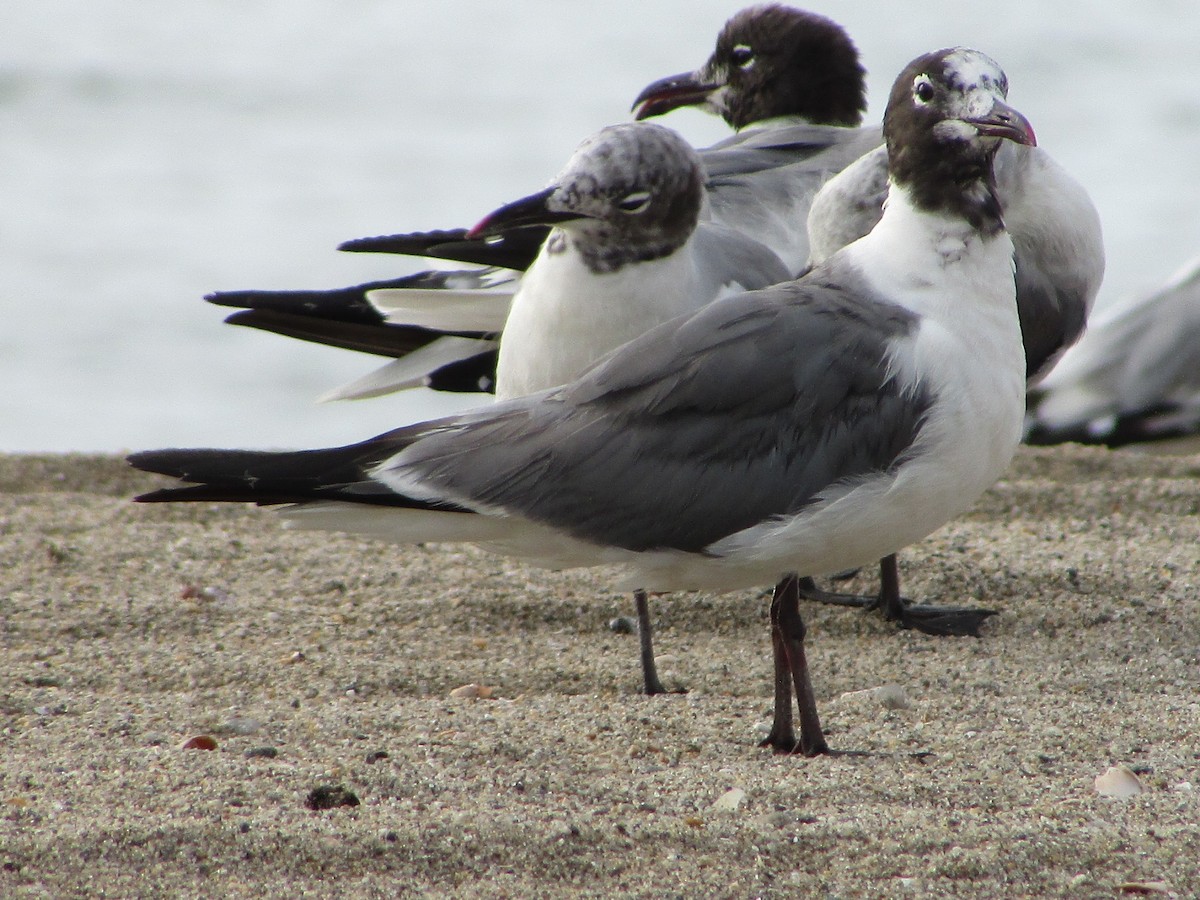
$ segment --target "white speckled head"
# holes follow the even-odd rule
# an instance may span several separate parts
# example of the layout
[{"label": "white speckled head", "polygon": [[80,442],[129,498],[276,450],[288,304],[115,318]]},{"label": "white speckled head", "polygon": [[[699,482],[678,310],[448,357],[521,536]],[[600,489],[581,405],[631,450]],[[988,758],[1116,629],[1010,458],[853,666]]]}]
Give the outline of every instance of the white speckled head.
[{"label": "white speckled head", "polygon": [[[997,101],[1006,101],[1008,90],[1007,76],[996,61],[982,52],[967,48],[957,48],[944,55],[943,83],[950,89],[944,108],[948,118],[937,126],[940,137],[947,138],[969,139],[977,136],[977,131],[963,121],[984,117],[991,111]],[[923,72],[914,79],[914,98],[918,82],[930,77]]]},{"label": "white speckled head", "polygon": [[995,61],[979,51],[953,47],[917,57],[895,80],[883,121],[892,182],[907,185],[919,206],[929,210],[953,211],[978,225],[989,219],[985,232],[1000,228],[999,208],[995,200],[991,162],[1002,137],[1024,144],[1036,143],[1029,122],[1006,103],[1007,77]]},{"label": "white speckled head", "polygon": [[616,271],[629,263],[660,258],[683,246],[697,226],[704,196],[704,170],[697,152],[679,135],[666,127],[644,122],[608,126],[584,141],[548,189],[506,205],[487,216],[468,233],[471,238],[502,234],[506,229],[550,225],[557,227],[545,246],[555,253],[573,245],[595,272]]}]

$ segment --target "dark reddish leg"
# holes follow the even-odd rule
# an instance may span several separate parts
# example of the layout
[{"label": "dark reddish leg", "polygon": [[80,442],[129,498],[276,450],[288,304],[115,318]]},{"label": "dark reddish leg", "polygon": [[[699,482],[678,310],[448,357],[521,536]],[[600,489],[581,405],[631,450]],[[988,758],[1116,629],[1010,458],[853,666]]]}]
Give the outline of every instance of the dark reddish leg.
[{"label": "dark reddish leg", "polygon": [[[804,644],[806,629],[799,611],[799,578],[788,575],[776,585],[771,607],[772,640],[775,675],[775,708],[772,730],[760,746],[770,746],[778,753],[799,753],[810,757],[830,752],[822,730],[807,666]],[[794,688],[799,713],[800,739],[796,739],[793,728],[791,700]]]}]

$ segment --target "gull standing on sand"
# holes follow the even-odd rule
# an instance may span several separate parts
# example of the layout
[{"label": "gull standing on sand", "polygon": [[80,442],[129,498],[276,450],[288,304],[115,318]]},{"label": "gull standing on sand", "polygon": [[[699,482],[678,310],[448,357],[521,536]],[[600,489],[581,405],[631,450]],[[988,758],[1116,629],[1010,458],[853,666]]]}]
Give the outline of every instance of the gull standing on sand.
[{"label": "gull standing on sand", "polygon": [[[646,122],[609,126],[583,143],[549,188],[492,212],[471,231],[471,236],[485,236],[531,225],[554,226],[519,285],[506,320],[496,368],[496,396],[499,401],[523,396],[570,382],[607,353],[661,324],[723,297],[785,281],[790,275],[774,253],[739,232],[698,220],[704,199],[703,170],[698,154],[675,132]],[[649,695],[665,693],[654,659],[649,599],[641,588],[634,591],[644,692]],[[372,298],[378,308],[411,321],[421,308],[405,308],[410,291],[381,292]]]},{"label": "gull standing on sand", "polygon": [[[470,413],[398,429],[352,446],[312,451],[163,450],[133,454],[132,465],[192,483],[145,494],[142,501],[203,500],[284,504],[292,523],[404,541],[468,541],[547,567],[617,564],[626,570],[630,587],[727,590],[777,582],[785,573],[821,574],[878,559],[928,535],[972,504],[1006,470],[1020,438],[1024,405],[1024,358],[1016,313],[1011,241],[1005,230],[990,163],[1002,138],[1031,144],[1032,129],[1004,100],[1005,77],[993,60],[962,48],[926,54],[905,67],[892,88],[884,123],[892,183],[887,210],[874,230],[796,281],[712,303],[682,322],[669,322],[628,343],[570,384]],[[780,590],[772,604],[776,718],[766,743],[781,752],[828,753],[804,656],[804,629],[795,595]],[[791,687],[800,703],[800,737],[792,729]]]},{"label": "gull standing on sand", "polygon": [[[828,97],[830,106],[847,114],[846,124],[858,125],[862,114],[852,118],[849,88],[863,79],[852,43],[833,22],[822,33],[819,15],[771,3],[748,8],[733,16],[722,30],[711,58],[695,73],[658,80],[642,92],[638,114],[642,118],[692,104],[722,117],[740,133],[728,140],[761,146],[795,139],[796,120],[804,120],[815,95]],[[1004,143],[995,161],[997,191],[1015,247],[1018,304],[1029,379],[1034,384],[1081,335],[1103,278],[1105,259],[1099,215],[1085,190],[1040,148]],[[805,205],[806,241],[810,262],[817,263],[868,232],[879,219],[888,190],[888,156],[884,147],[872,145],[862,158],[833,175]],[[975,634],[990,610],[906,605],[900,594],[897,560],[889,557],[880,561],[881,593],[875,598],[822,592],[809,578],[800,586],[805,597],[825,602],[881,609],[887,619],[934,634]],[[877,128],[858,128],[864,141],[879,133]]]}]

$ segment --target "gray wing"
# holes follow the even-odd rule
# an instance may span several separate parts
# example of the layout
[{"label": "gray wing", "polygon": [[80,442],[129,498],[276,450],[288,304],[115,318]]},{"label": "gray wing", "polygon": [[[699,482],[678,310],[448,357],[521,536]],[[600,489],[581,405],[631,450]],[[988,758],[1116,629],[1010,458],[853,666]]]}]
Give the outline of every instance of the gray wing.
[{"label": "gray wing", "polygon": [[786,281],[793,277],[776,253],[747,235],[719,225],[701,222],[694,234],[692,249],[703,284],[717,286],[706,295],[716,298],[724,295],[719,290],[724,288],[726,295],[731,287],[741,291],[756,290]]},{"label": "gray wing", "polygon": [[789,165],[829,153],[840,154],[854,153],[844,165],[882,143],[882,130],[878,125],[859,128],[806,124],[794,124],[745,129],[701,151],[700,155],[710,178],[752,173],[766,168]]},{"label": "gray wing", "polygon": [[1006,223],[1013,240],[1017,280],[1017,302],[1027,362],[1027,378],[1035,381],[1051,369],[1063,352],[1080,338],[1103,278],[1105,259],[1100,218],[1086,191],[1041,149],[1004,142],[997,154],[995,172]]},{"label": "gray wing", "polygon": [[802,270],[810,260],[806,224],[814,196],[828,179],[880,143],[882,137],[878,128],[851,129],[828,126],[792,126],[784,129],[762,129],[773,137],[775,144],[765,145],[766,137],[702,153],[709,174],[707,219],[751,236],[777,253],[792,275]]},{"label": "gray wing", "polygon": [[913,314],[829,279],[823,269],[803,281],[716,302],[690,318],[666,324],[617,350],[570,386],[502,405],[419,440],[388,463],[378,475],[392,476],[464,506],[500,508],[561,529],[583,540],[635,550],[670,548],[698,553],[719,539],[764,520],[800,511],[832,484],[888,470],[901,460],[918,433],[931,397],[919,386],[897,384],[888,374],[888,344],[909,334],[918,322]]},{"label": "gray wing", "polygon": [[880,147],[861,157],[825,183],[813,201],[807,222],[811,261],[815,264],[827,259],[843,247],[870,232],[882,217],[882,208],[888,192],[888,168],[886,148]]},{"label": "gray wing", "polygon": [[1158,292],[1129,301],[1089,329],[1041,385],[1032,414],[1035,442],[1048,443],[1064,440],[1084,440],[1115,444],[1195,432],[1200,421],[1200,265],[1196,260]]}]

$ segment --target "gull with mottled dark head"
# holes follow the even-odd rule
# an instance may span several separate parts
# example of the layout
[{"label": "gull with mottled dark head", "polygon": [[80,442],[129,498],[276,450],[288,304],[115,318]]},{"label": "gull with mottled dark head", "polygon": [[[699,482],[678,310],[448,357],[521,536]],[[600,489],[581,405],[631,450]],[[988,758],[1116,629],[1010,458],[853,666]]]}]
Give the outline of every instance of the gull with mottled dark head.
[{"label": "gull with mottled dark head", "polygon": [[[994,159],[996,194],[1015,247],[1017,297],[1030,383],[1035,383],[1049,372],[1063,353],[1081,336],[1104,276],[1105,255],[1099,214],[1084,188],[1040,147],[1005,142]],[[879,221],[888,192],[889,169],[904,162],[893,159],[881,148],[864,156],[829,180],[814,198],[807,224],[812,262],[820,261],[867,232]],[[998,73],[997,89],[1007,95],[1007,77]],[[932,185],[931,191],[947,190],[944,186]]]},{"label": "gull with mottled dark head", "polygon": [[697,153],[676,134],[662,127],[621,125],[605,128],[582,143],[550,188],[493,212],[468,232],[467,239],[488,237],[521,227],[533,225],[562,225],[550,240],[558,244],[573,243],[586,267],[595,274],[610,273],[632,263],[661,258],[679,249],[691,235],[698,222],[703,199],[703,169]]},{"label": "gull with mottled dark head", "polygon": [[[887,110],[889,149],[909,162],[894,175],[890,202],[875,230],[796,281],[718,301],[683,320],[665,323],[620,348],[569,384],[455,417],[405,427],[351,446],[302,452],[170,450],[133,454],[131,464],[191,483],[144,494],[141,501],[212,500],[282,504],[297,525],[355,532],[401,542],[468,541],[551,568],[614,564],[627,570],[629,585],[658,589],[732,589],[774,583],[787,573],[821,574],[874,560],[921,539],[967,508],[1004,472],[1019,441],[1024,403],[1024,368],[1012,275],[1012,246],[996,210],[989,158],[1000,138],[1032,142],[1032,133],[992,84],[951,76],[996,66],[980,53],[959,49],[921,57],[901,73]],[[767,743],[780,752],[827,753],[805,660],[804,631],[791,578],[778,587],[771,614],[776,666],[776,721]],[[792,731],[792,687],[800,704],[800,737]],[[933,189],[943,178],[960,187],[961,199]]]},{"label": "gull with mottled dark head", "polygon": [[879,126],[859,127],[866,107],[865,73],[853,42],[841,26],[822,15],[778,4],[749,7],[735,14],[722,28],[710,58],[695,72],[660,79],[640,92],[633,109],[640,120],[686,106],[694,106],[721,116],[740,133],[706,150],[705,157],[710,179],[708,218],[750,235],[774,250],[794,274],[800,272],[809,262],[808,234],[804,226],[813,197],[826,180],[882,142]]},{"label": "gull with mottled dark head", "polygon": [[[538,255],[522,278],[508,310],[496,371],[496,394],[502,400],[567,383],[610,351],[658,325],[729,294],[764,287],[788,279],[789,273],[773,252],[744,235],[699,219],[704,199],[704,171],[699,155],[676,132],[653,123],[627,123],[606,128],[584,141],[549,187],[492,212],[468,232],[471,240],[534,225],[552,227]],[[375,308],[397,321],[420,322],[421,308],[412,306],[410,290],[383,290],[368,295]]]}]

